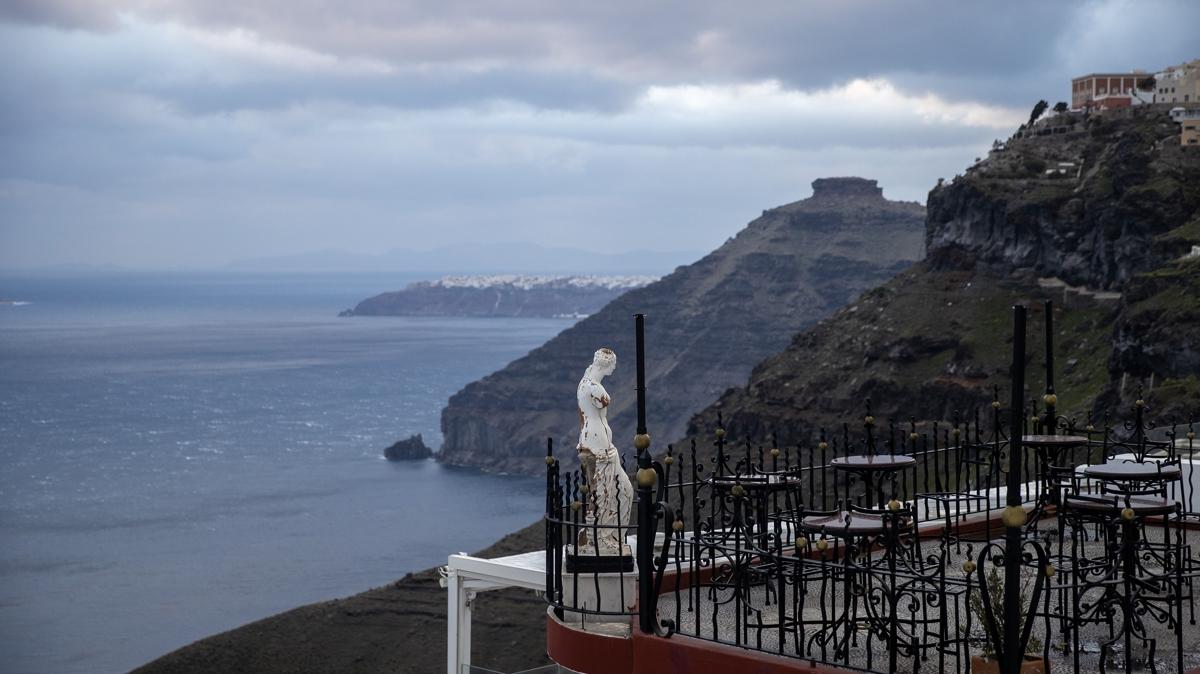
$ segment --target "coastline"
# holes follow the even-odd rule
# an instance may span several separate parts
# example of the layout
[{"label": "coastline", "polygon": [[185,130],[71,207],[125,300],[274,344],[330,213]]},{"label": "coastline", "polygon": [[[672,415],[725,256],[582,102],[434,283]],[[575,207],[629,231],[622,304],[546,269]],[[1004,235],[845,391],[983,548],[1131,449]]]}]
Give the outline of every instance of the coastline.
[{"label": "coastline", "polygon": [[11,502],[0,525],[5,586],[0,608],[0,646],[6,671],[53,674],[126,671],[200,639],[301,606],[354,595],[444,562],[448,553],[483,548],[536,519],[544,509],[543,481],[495,476],[430,462],[387,462],[381,451],[396,435],[435,434],[442,403],[460,386],[518,356],[561,329],[561,322],[541,319],[392,319],[350,322],[330,315],[343,298],[392,277],[141,276],[116,278],[106,275],[78,279],[6,278],[6,297],[35,302],[0,313],[4,320],[5,464],[0,486]]}]

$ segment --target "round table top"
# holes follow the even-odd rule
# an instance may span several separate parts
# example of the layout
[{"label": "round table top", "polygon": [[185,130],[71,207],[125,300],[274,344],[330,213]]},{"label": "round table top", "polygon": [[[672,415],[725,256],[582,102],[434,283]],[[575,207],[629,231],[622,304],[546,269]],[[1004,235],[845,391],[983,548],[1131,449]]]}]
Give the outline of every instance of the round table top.
[{"label": "round table top", "polygon": [[855,455],[840,457],[836,457],[830,461],[830,465],[837,469],[853,471],[870,471],[897,470],[915,465],[916,461],[913,457],[905,455],[894,455],[884,454],[882,455]]},{"label": "round table top", "polygon": [[1088,444],[1089,440],[1087,437],[1071,435],[1049,435],[1042,434],[1038,435],[1022,435],[1022,444],[1040,447],[1060,447],[1079,446]]},{"label": "round table top", "polygon": [[1173,503],[1164,498],[1135,497],[1127,499],[1118,496],[1082,498],[1068,495],[1064,501],[1064,508],[1070,510],[1081,510],[1093,512],[1116,512],[1126,507],[1132,508],[1137,515],[1159,515],[1171,513],[1176,508]]},{"label": "round table top", "polygon": [[1121,462],[1086,466],[1083,471],[1085,476],[1104,480],[1149,482],[1150,481],[1172,481],[1180,479],[1181,471],[1177,465],[1166,465],[1155,462],[1144,463]]},{"label": "round table top", "polygon": [[[831,515],[812,515],[802,518],[800,525],[801,529],[808,531],[822,531],[830,535],[843,535],[854,536],[878,534],[884,532],[884,524],[883,519],[880,515],[874,514],[842,511]],[[898,521],[898,526],[902,529],[910,528],[911,522],[905,518]]]}]

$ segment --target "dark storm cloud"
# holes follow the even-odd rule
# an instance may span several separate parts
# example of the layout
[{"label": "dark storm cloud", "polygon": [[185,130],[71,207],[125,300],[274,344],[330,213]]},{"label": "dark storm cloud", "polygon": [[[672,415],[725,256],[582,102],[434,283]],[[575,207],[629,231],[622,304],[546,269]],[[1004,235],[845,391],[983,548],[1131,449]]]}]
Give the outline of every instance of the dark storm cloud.
[{"label": "dark storm cloud", "polygon": [[1086,71],[1160,67],[1194,57],[1200,2],[759,2],[435,2],[279,0],[8,0],[0,12],[0,267],[79,261],[138,265],[215,264],[229,259],[337,247],[363,250],[493,240],[621,249],[716,245],[762,208],[804,197],[814,177],[857,174],[878,179],[890,197],[921,200],[938,177],[951,177],[1024,120],[1034,100],[1066,98],[1069,76]]},{"label": "dark storm cloud", "polygon": [[[1070,75],[1073,61],[1104,60],[1129,68],[1129,53],[1165,47],[1140,66],[1151,70],[1173,60],[1181,27],[1200,25],[1200,2],[1024,2],[984,3],[954,1],[884,2],[644,2],[567,3],[529,0],[503,3],[454,1],[425,2],[292,0],[250,0],[211,2],[204,0],[116,0],[108,4],[87,0],[17,0],[0,5],[0,19],[84,30],[111,31],[130,19],[189,27],[236,48],[227,37],[308,52],[308,56],[346,64],[366,62],[393,72],[392,79],[348,78],[334,71],[304,78],[270,77],[238,82],[172,82],[154,92],[198,111],[284,106],[318,98],[397,107],[438,107],[504,98],[552,109],[618,110],[650,83],[736,82],[771,78],[801,91],[825,87],[856,78],[879,77],[946,97],[1025,106]],[[1077,33],[1098,20],[1121,28],[1099,44]]]},{"label": "dark storm cloud", "polygon": [[47,25],[70,29],[103,30],[115,28],[118,24],[117,12],[114,7],[92,2],[81,2],[77,0],[9,0],[0,5],[0,18],[12,22],[20,22],[38,25]]},{"label": "dark storm cloud", "polygon": [[[16,1],[4,4],[0,14],[10,20],[109,31],[125,14],[217,31],[249,30],[266,40],[302,47],[340,58],[367,58],[399,68],[430,67],[434,77],[449,80],[436,87],[422,87],[420,79],[396,81],[397,88],[415,83],[413,94],[391,97],[401,105],[462,98],[462,91],[478,91],[485,97],[501,92],[537,105],[605,107],[629,98],[615,91],[619,82],[632,89],[650,82],[730,81],[771,78],[805,90],[859,77],[896,77],[908,81],[937,80],[942,94],[1004,103],[1025,102],[1030,94],[1012,82],[1039,82],[1057,70],[1063,40],[1102,3],[1088,2],[766,2],[747,4],[720,2],[610,2],[600,3],[524,2],[395,2],[380,0],[335,3],[311,0],[242,0],[238,2],[118,0],[102,11],[93,0]],[[1169,3],[1147,9],[1192,27],[1200,22],[1200,11],[1194,3]],[[247,103],[279,100],[234,89],[229,98],[245,97]],[[471,76],[446,76],[454,67],[471,71]],[[363,88],[347,87],[345,96],[364,96]],[[1119,8],[1132,16],[1138,7]],[[1150,39],[1151,32],[1129,39]]]}]

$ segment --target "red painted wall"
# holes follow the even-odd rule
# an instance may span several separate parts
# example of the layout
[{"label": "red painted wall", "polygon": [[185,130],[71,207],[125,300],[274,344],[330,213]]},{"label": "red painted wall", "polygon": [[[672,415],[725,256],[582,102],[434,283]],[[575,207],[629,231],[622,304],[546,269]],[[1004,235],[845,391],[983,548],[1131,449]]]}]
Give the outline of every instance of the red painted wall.
[{"label": "red painted wall", "polygon": [[678,634],[668,638],[643,634],[632,624],[630,637],[617,637],[585,632],[566,626],[549,613],[547,617],[547,637],[548,655],[560,665],[585,674],[671,674],[675,673],[698,674],[843,674],[842,670],[790,658],[773,656]]}]

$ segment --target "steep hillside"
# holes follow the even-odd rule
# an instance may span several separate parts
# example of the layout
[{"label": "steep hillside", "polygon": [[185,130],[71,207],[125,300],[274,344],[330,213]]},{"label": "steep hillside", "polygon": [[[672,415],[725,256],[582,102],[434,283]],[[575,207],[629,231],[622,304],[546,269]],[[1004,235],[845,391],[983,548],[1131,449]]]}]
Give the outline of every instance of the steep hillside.
[{"label": "steep hillside", "polygon": [[1080,113],[1058,115],[1011,141],[950,184],[933,189],[928,200],[927,246],[933,269],[955,268],[963,257],[1004,270],[1026,269],[1042,277],[1058,277],[1072,285],[1109,290],[1188,251],[1187,236],[1167,237],[1166,233],[1189,222],[1200,203],[1200,181],[1196,181],[1197,151],[1178,144],[1179,127],[1162,108],[1146,107],[1088,116]]},{"label": "steep hillside", "polygon": [[626,452],[634,430],[632,313],[646,312],[649,349],[647,379],[657,404],[650,413],[650,427],[662,438],[682,433],[690,415],[717,397],[726,387],[744,382],[754,364],[783,348],[799,328],[809,325],[908,266],[920,256],[923,209],[918,204],[887,201],[875,182],[857,178],[833,178],[814,181],[812,198],[768,210],[714,252],[648,286],[628,292],[518,361],[454,394],[442,416],[442,461],[504,471],[529,472],[541,469],[545,436],[555,436],[563,457],[573,456],[578,428],[574,389],[594,350],[604,345],[613,348],[620,358],[617,372],[604,383],[614,397],[610,418],[619,447]]},{"label": "steep hillside", "polygon": [[[781,443],[807,443],[821,427],[834,428],[860,414],[866,398],[872,398],[876,417],[914,416],[919,420],[943,419],[991,400],[993,386],[1007,384],[1009,305],[1055,298],[1057,339],[1056,380],[1061,410],[1076,414],[1129,401],[1137,384],[1146,386],[1156,413],[1165,416],[1195,415],[1200,406],[1200,299],[1200,259],[1185,257],[1200,238],[1200,152],[1178,146],[1178,128],[1163,111],[1146,108],[1101,116],[1063,115],[1041,123],[953,180],[932,190],[928,199],[927,259],[800,335],[781,353],[756,366],[746,385],[731,390],[689,423],[688,436],[707,437],[721,411],[734,437],[777,432]],[[1030,392],[1043,387],[1041,340],[1036,333],[1030,338]],[[1034,303],[1030,331],[1041,329],[1040,306]]]}]

